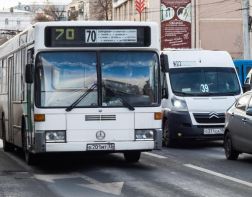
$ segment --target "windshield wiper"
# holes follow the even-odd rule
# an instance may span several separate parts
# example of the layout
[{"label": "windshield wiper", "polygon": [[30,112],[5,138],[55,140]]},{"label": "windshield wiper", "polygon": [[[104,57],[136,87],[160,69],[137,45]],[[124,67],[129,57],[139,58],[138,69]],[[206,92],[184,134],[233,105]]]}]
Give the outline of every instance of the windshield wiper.
[{"label": "windshield wiper", "polygon": [[82,100],[91,92],[97,87],[97,84],[96,83],[94,84],[89,88],[88,88],[86,92],[84,93],[75,101],[68,107],[64,110],[68,112],[70,111],[82,101],[80,100]]},{"label": "windshield wiper", "polygon": [[122,103],[122,104],[130,110],[133,111],[135,110],[135,108],[123,98],[117,95],[116,94],[113,90],[103,83],[103,87],[108,91],[110,92],[108,93],[112,93],[110,94],[118,98]]}]

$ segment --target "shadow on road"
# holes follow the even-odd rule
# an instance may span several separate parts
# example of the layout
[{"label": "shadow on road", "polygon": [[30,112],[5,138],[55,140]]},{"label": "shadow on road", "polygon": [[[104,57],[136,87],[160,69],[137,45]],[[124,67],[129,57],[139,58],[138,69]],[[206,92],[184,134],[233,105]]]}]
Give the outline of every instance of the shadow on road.
[{"label": "shadow on road", "polygon": [[[84,171],[95,170],[105,168],[109,169],[110,168],[128,169],[142,171],[151,170],[152,167],[146,165],[140,161],[136,163],[127,163],[124,159],[123,154],[118,153],[114,154],[104,153],[94,153],[96,152],[88,153],[78,153],[75,152],[71,153],[56,153],[38,154],[36,160],[36,164],[32,166],[33,170],[42,173],[50,174],[51,173],[55,174],[59,173],[69,173],[79,171]],[[16,157],[24,162],[24,154],[21,150],[17,149],[17,150],[11,153],[10,154]]]}]

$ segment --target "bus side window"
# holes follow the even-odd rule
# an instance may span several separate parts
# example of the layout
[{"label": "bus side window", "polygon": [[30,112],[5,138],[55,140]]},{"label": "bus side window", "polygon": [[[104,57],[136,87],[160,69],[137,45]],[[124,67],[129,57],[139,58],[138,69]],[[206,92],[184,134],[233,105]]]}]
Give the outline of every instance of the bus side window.
[{"label": "bus side window", "polygon": [[0,60],[0,95],[2,92],[2,86],[3,72],[3,60]]},{"label": "bus side window", "polygon": [[7,92],[8,88],[7,90],[8,85],[7,87],[8,83],[8,80],[7,67],[6,59],[4,59],[3,62],[3,71],[2,69],[3,74],[3,78],[2,89],[2,93],[7,93]]}]

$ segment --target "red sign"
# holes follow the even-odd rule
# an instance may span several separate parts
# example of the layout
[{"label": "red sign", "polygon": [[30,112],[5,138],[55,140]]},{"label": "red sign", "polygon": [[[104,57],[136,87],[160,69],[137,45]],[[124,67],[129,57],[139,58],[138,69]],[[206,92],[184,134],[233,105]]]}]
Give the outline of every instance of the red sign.
[{"label": "red sign", "polygon": [[192,7],[191,0],[161,0],[161,47],[162,49],[167,48],[191,48],[191,21],[192,21],[191,17]]},{"label": "red sign", "polygon": [[140,15],[142,13],[145,7],[145,0],[135,0],[135,5],[136,9]]}]

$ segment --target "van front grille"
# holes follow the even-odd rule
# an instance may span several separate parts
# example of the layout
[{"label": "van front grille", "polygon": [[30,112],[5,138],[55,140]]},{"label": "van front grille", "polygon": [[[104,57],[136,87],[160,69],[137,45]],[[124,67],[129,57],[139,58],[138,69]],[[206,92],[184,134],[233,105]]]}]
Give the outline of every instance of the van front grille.
[{"label": "van front grille", "polygon": [[225,115],[224,113],[214,114],[215,115],[208,113],[195,113],[193,114],[196,121],[196,122],[201,123],[225,123]]}]

